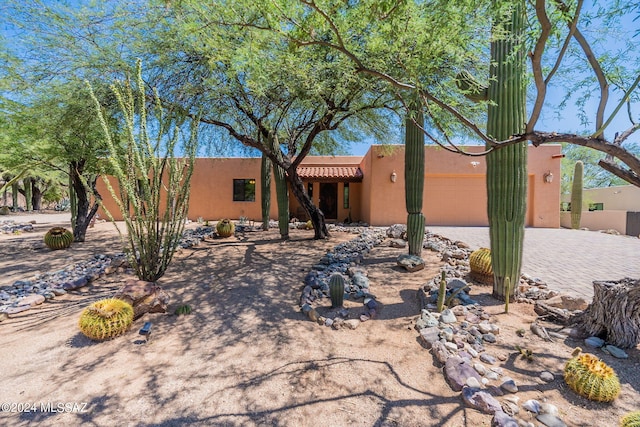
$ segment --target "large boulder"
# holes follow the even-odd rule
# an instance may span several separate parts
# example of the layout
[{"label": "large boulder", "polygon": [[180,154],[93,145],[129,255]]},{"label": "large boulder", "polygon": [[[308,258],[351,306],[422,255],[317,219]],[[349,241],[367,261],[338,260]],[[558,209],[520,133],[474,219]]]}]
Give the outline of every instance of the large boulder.
[{"label": "large boulder", "polygon": [[127,281],[125,285],[117,291],[114,297],[125,301],[131,304],[134,309],[134,318],[136,319],[147,313],[166,313],[169,302],[169,295],[153,282],[149,282],[131,279]]}]

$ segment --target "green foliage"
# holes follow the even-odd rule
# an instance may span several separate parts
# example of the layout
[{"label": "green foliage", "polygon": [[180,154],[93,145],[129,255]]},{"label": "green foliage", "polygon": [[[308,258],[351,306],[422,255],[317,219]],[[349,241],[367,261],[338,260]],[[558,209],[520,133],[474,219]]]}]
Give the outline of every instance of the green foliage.
[{"label": "green foliage", "polygon": [[[156,93],[154,104],[154,116],[149,118],[146,107],[147,99],[139,61],[134,85],[129,81],[111,87],[118,101],[122,115],[123,137],[122,145],[118,145],[107,123],[98,99],[93,96],[109,152],[109,170],[112,177],[103,176],[104,180],[126,223],[129,260],[141,280],[154,281],[163,276],[181,239],[189,204],[190,184],[197,147],[197,125],[195,121],[186,126],[184,116],[163,108]],[[180,150],[184,158],[176,158],[175,153]],[[183,135],[185,127],[188,127],[188,136]],[[114,178],[117,183],[118,191],[114,188]]]},{"label": "green foliage", "polygon": [[571,196],[571,225],[573,229],[579,229],[580,227],[583,199],[583,163],[579,161],[575,164]]},{"label": "green foliage", "polygon": [[53,227],[45,233],[44,238],[44,242],[46,246],[53,250],[64,249],[70,247],[73,240],[73,235],[70,231],[63,227]]},{"label": "green foliage", "polygon": [[231,220],[227,219],[224,219],[217,222],[216,226],[216,230],[218,235],[223,238],[229,237],[233,235],[235,230],[235,225]]},{"label": "green foliage", "polygon": [[564,377],[565,381],[570,388],[578,394],[588,399],[603,402],[609,402],[614,400],[618,395],[620,391],[620,382],[614,370],[595,356],[591,354],[580,354],[576,350],[577,354],[566,363],[564,370]]},{"label": "green foliage", "polygon": [[329,286],[330,296],[332,304],[332,308],[342,307],[343,303],[345,288],[345,283],[344,276],[339,273],[335,273],[331,275],[329,282]]},{"label": "green foliage", "polygon": [[93,303],[82,312],[79,321],[79,326],[80,330],[84,335],[93,340],[100,341],[111,339],[124,334],[130,327],[133,321],[134,311],[132,306],[127,302],[117,299],[103,299]]}]

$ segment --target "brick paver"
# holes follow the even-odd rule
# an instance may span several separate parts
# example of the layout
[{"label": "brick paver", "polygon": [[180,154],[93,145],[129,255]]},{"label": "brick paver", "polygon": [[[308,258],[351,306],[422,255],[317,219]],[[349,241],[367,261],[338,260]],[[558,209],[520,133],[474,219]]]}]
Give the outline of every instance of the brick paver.
[{"label": "brick paver", "polygon": [[[592,281],[597,280],[618,280],[625,277],[640,278],[640,239],[628,236],[617,236],[593,231],[539,228],[526,228],[525,235],[522,272],[543,280],[548,283],[550,289],[578,297],[583,297],[590,301],[593,296]],[[459,240],[468,244],[474,249],[481,247],[489,247],[489,234],[488,227],[453,227],[427,226],[428,230],[454,240]]]}]

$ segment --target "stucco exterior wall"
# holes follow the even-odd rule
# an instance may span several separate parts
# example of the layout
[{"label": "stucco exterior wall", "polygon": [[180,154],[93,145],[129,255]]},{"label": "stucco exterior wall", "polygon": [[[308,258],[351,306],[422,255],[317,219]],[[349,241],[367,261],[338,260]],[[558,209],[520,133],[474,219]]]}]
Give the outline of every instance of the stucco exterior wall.
[{"label": "stucco exterior wall", "polygon": [[[452,225],[475,226],[487,225],[486,164],[486,157],[472,157],[450,152],[438,147],[425,146],[425,187],[423,196],[424,212],[427,225]],[[393,147],[373,146],[363,161],[370,173],[364,173],[363,186],[365,193],[369,191],[369,202],[362,204],[363,215],[371,225],[386,225],[406,222],[406,215],[404,195],[404,146]],[[527,217],[526,222],[528,226],[556,228],[560,226],[559,212],[560,196],[560,145],[546,145],[535,148],[530,146],[528,156],[528,171],[529,179]],[[470,152],[481,152],[484,147],[476,146],[464,147]],[[544,182],[544,176],[549,173],[554,177],[550,183]],[[397,177],[395,183],[391,182],[390,176],[394,171]]]},{"label": "stucco exterior wall", "polygon": [[[345,156],[327,157],[308,157],[301,164],[324,166],[358,164],[363,174],[362,182],[350,182],[349,208],[344,208],[344,182],[337,179],[337,220],[342,221],[350,215],[354,221],[361,220],[376,226],[381,226],[406,222],[404,183],[404,146],[383,146],[375,145],[362,157]],[[485,185],[486,161],[485,157],[471,157],[449,152],[435,146],[425,146],[425,169],[424,212],[427,225],[457,225],[476,226],[488,224],[486,209],[487,199]],[[260,158],[198,158],[192,179],[189,219],[217,220],[223,218],[239,219],[240,215],[256,221],[261,220]],[[557,145],[547,145],[529,149],[528,168],[529,186],[527,220],[527,226],[556,228],[560,226],[560,157],[561,147]],[[233,179],[256,179],[255,201],[233,201]],[[99,191],[104,197],[104,202],[117,219],[121,218],[103,183],[99,179]],[[304,179],[306,189],[311,181],[313,185],[313,201],[318,207],[321,181]],[[277,219],[277,208],[275,186],[272,182],[270,215],[272,219]],[[290,213],[295,217],[299,206],[294,197],[290,194]],[[544,176],[550,172],[555,178],[549,183],[544,181]],[[483,147],[465,147],[472,152],[482,151]],[[395,173],[395,183],[391,178]]]},{"label": "stucco exterior wall", "polygon": [[[617,210],[606,210],[604,211],[583,211],[581,215],[580,228],[586,228],[590,230],[606,230],[613,229],[622,234],[626,234],[627,222],[627,211]],[[565,228],[571,228],[571,216],[570,212],[561,212],[561,226]]]},{"label": "stucco exterior wall", "polygon": [[[633,185],[624,185],[601,188],[583,189],[583,201],[584,203],[583,210],[587,209],[589,203],[602,203],[604,210],[640,211],[640,188]],[[561,201],[570,202],[571,198],[571,194],[564,194]]]}]

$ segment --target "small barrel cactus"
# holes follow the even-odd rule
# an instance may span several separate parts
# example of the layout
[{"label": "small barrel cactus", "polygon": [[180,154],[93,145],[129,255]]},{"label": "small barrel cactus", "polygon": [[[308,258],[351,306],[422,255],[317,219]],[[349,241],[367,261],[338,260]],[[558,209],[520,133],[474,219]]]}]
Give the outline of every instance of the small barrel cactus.
[{"label": "small barrel cactus", "polygon": [[133,307],[128,303],[119,299],[112,298],[97,301],[93,303],[82,312],[79,321],[79,328],[84,335],[93,340],[100,341],[111,339],[125,333],[129,328],[133,322],[134,312]]},{"label": "small barrel cactus", "polygon": [[341,307],[343,306],[343,302],[345,289],[345,283],[344,276],[339,273],[335,273],[330,276],[329,286],[330,296],[332,304],[332,308]]},{"label": "small barrel cactus", "polygon": [[620,426],[623,427],[640,427],[640,411],[635,411],[628,413],[621,418],[620,422]]},{"label": "small barrel cactus", "polygon": [[227,219],[223,219],[217,223],[216,228],[217,233],[219,236],[224,238],[229,237],[233,235],[235,230],[235,226],[233,222],[231,220]]},{"label": "small barrel cactus", "polygon": [[64,249],[69,248],[74,238],[72,233],[64,227],[53,227],[45,234],[44,238],[44,242],[46,246],[53,250]]},{"label": "small barrel cactus", "polygon": [[176,308],[175,313],[177,315],[186,315],[191,314],[192,310],[192,308],[187,303]]},{"label": "small barrel cactus", "polygon": [[621,386],[618,378],[614,370],[595,356],[591,354],[580,354],[581,349],[577,348],[573,353],[573,357],[566,363],[564,371],[564,377],[565,381],[570,388],[580,395],[594,401],[607,402],[613,401],[619,394]]},{"label": "small barrel cactus", "polygon": [[471,253],[469,260],[471,275],[474,279],[487,284],[491,284],[493,280],[493,271],[491,259],[491,251],[487,248],[481,248]]}]

